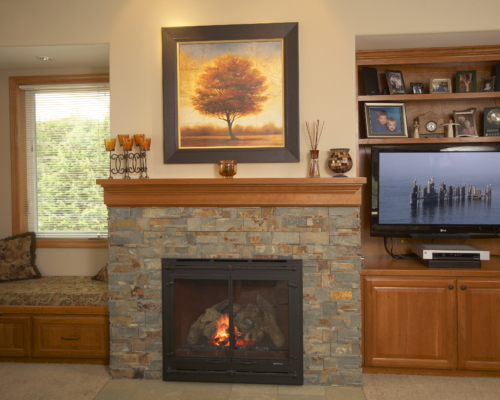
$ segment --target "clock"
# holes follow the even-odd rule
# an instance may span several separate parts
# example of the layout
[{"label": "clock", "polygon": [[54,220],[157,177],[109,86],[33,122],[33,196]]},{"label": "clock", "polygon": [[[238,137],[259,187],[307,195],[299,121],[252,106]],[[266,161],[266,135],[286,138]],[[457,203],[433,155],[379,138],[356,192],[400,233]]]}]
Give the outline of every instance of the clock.
[{"label": "clock", "polygon": [[428,131],[426,132],[434,133],[438,127],[436,122],[434,121],[428,121],[425,126],[425,129]]},{"label": "clock", "polygon": [[484,136],[500,136],[500,107],[488,107],[484,109]]},{"label": "clock", "polygon": [[423,128],[420,133],[420,137],[444,137],[444,115],[437,114],[431,111],[417,117],[418,125]]}]

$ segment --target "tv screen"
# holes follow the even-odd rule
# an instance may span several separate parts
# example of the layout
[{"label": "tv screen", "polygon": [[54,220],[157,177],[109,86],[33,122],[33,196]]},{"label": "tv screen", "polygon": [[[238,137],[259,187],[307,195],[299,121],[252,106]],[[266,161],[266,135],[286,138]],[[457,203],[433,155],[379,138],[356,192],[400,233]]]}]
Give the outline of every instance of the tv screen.
[{"label": "tv screen", "polygon": [[376,146],[372,148],[372,209],[371,232],[372,236],[425,237],[461,237],[465,238],[482,237],[497,237],[500,230],[500,147],[492,146],[458,146],[420,145],[418,146]]}]

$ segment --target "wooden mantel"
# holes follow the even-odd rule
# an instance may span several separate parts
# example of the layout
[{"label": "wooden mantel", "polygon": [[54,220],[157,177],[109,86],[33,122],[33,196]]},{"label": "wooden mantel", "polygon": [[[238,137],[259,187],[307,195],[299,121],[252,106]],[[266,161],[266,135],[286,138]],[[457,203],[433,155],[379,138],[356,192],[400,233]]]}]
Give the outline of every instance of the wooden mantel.
[{"label": "wooden mantel", "polygon": [[104,202],[109,207],[123,207],[200,206],[224,206],[228,207],[245,206],[255,207],[270,206],[325,206],[336,207],[361,205],[361,187],[366,182],[366,178],[241,178],[225,179],[221,178],[199,179],[98,179],[96,183],[104,187]]}]

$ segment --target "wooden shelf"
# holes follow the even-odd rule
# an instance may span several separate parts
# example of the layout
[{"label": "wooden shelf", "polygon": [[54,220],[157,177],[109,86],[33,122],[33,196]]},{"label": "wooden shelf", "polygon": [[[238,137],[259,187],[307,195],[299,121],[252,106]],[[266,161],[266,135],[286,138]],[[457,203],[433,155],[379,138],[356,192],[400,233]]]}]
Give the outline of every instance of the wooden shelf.
[{"label": "wooden shelf", "polygon": [[500,142],[500,136],[485,137],[481,136],[479,137],[474,137],[432,138],[381,138],[359,139],[358,141],[359,145],[392,145],[397,144],[397,145],[432,144],[468,144],[491,143],[496,143]]},{"label": "wooden shelf", "polygon": [[432,101],[455,100],[470,100],[485,99],[500,98],[500,92],[476,92],[472,93],[444,93],[422,94],[411,94],[389,95],[362,95],[358,96],[358,102],[378,102],[382,101],[389,102],[414,101]]},{"label": "wooden shelf", "polygon": [[321,206],[336,207],[357,206],[361,204],[362,185],[366,183],[366,178],[246,178],[224,179],[220,178],[206,179],[145,179],[141,180],[111,179],[98,179],[96,183],[104,187],[104,202],[109,207],[165,207],[169,206],[226,207],[246,206],[253,207],[270,207]]},{"label": "wooden shelf", "polygon": [[[500,136],[421,138],[413,138],[414,120],[430,111],[444,116],[445,120],[454,119],[454,111],[477,108],[475,129],[482,135],[484,109],[488,107],[496,107],[500,105],[500,91],[461,93],[456,92],[456,72],[475,70],[478,91],[481,86],[481,79],[495,75],[495,66],[500,63],[500,45],[490,46],[432,48],[356,51],[357,90],[356,101],[357,112],[358,176],[372,177],[371,158],[372,146],[381,145],[397,146],[412,145],[487,146],[500,145]],[[365,103],[405,103],[406,123],[409,137],[387,138],[378,137],[367,138]],[[421,82],[424,86],[424,94],[378,95],[366,96],[362,66],[368,66],[376,69],[379,89],[383,92],[387,87],[386,70],[401,70],[408,91],[411,82]],[[371,205],[371,179],[367,180],[366,189],[362,192],[361,219],[361,251],[364,256],[385,255],[383,238],[370,236]],[[436,78],[451,80],[453,93],[429,93],[429,81]],[[465,242],[483,247],[496,254],[500,254],[500,240],[469,239]],[[407,240],[397,242],[401,252],[411,252],[411,243]],[[445,243],[454,243],[454,239],[443,239]]]}]

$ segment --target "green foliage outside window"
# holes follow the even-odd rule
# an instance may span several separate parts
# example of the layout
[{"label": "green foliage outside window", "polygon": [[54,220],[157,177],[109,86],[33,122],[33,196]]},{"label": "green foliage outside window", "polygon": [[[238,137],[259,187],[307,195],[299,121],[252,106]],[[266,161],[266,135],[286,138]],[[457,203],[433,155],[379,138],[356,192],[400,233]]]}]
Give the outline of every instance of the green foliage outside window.
[{"label": "green foliage outside window", "polygon": [[107,231],[107,209],[104,203],[102,187],[96,184],[96,179],[105,178],[109,175],[109,154],[104,150],[103,139],[110,137],[110,124],[109,115],[102,121],[84,117],[75,116],[36,122],[37,185],[38,199],[38,231]]}]

